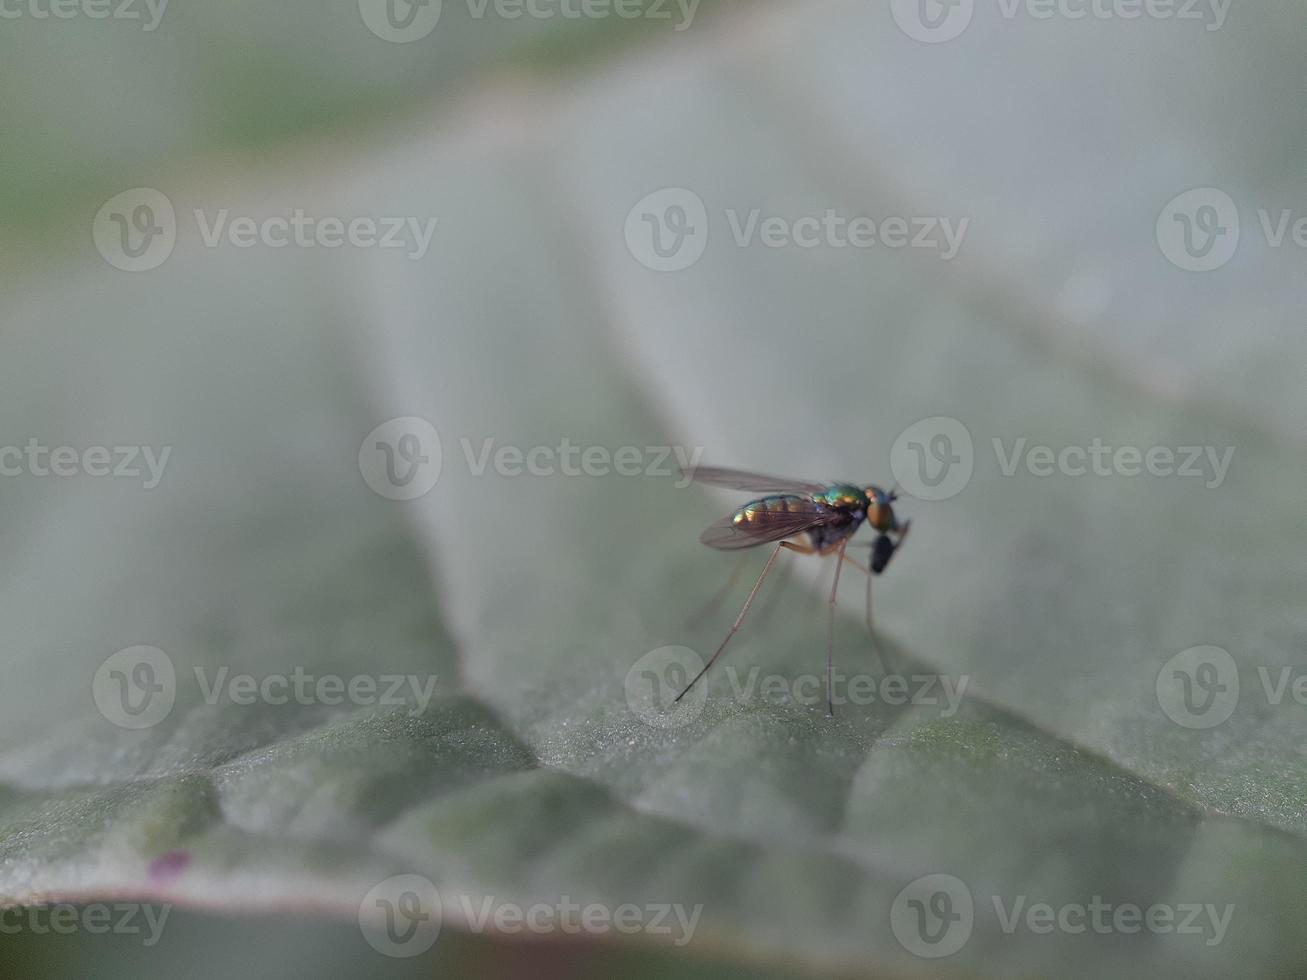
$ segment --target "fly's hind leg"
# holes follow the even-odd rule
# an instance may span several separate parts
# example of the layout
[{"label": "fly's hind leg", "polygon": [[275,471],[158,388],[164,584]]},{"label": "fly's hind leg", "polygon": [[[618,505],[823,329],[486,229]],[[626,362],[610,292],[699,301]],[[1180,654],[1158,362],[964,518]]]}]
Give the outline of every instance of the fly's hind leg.
[{"label": "fly's hind leg", "polygon": [[701,670],[673,701],[679,702],[690,689],[697,683],[720,656],[733,636],[738,630],[775,560],[786,543],[782,541],[773,549],[760,574],[754,584],[741,610],[729,631],[712,656]]},{"label": "fly's hind leg", "polygon": [[688,617],[684,625],[684,629],[694,629],[703,624],[718,611],[738,581],[750,557],[746,554],[740,556],[728,579],[710,599],[698,610]]}]

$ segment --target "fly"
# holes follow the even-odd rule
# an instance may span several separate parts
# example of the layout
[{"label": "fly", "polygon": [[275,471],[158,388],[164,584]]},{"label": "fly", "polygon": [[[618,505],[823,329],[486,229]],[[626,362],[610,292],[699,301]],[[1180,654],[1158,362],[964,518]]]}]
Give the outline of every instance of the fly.
[{"label": "fly", "polygon": [[[845,483],[818,484],[790,480],[722,468],[701,467],[688,474],[694,481],[761,495],[710,526],[700,536],[702,543],[719,550],[732,551],[776,543],[731,629],[702,670],[674,700],[679,701],[711,667],[737,631],[782,548],[802,554],[838,555],[828,606],[827,688],[828,712],[833,715],[833,659],[835,606],[841,568],[847,562],[867,575],[866,623],[872,634],[872,578],[882,573],[908,534],[911,520],[900,523],[892,508],[898,497],[896,490],[885,491],[873,485],[863,487]],[[845,555],[850,540],[865,521],[878,534],[871,547],[870,568]]]}]

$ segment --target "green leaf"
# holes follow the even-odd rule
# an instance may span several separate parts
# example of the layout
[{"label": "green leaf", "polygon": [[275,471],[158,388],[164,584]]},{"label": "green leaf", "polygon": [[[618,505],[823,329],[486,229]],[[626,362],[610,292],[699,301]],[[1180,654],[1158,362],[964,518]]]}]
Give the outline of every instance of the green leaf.
[{"label": "green leaf", "polygon": [[[1248,236],[1227,268],[1200,275],[1169,266],[1153,235],[1157,216],[1176,193],[1221,181],[1247,208],[1282,206],[1300,139],[1262,101],[1304,80],[1281,13],[1204,33],[1192,25],[982,20],[963,39],[928,49],[898,33],[886,10],[770,9],[562,80],[504,81],[410,138],[362,148],[341,137],[342,161],[322,179],[271,156],[252,172],[156,180],[179,214],[178,248],[159,270],[131,275],[108,267],[87,242],[44,282],[25,281],[4,311],[11,351],[0,364],[0,445],[172,447],[162,478],[12,475],[2,483],[0,611],[8,654],[0,720],[0,897],[23,900],[129,895],[235,911],[303,909],[352,920],[369,890],[392,874],[424,874],[440,889],[446,929],[476,929],[480,903],[703,908],[684,956],[802,973],[1212,976],[1293,974],[1307,959],[1297,922],[1307,895],[1307,713],[1290,692],[1276,703],[1264,680],[1302,670],[1301,418],[1303,334],[1283,327],[1301,307],[1300,257]],[[745,581],[714,618],[686,624],[734,567],[695,536],[741,498],[680,485],[660,446],[759,471],[890,483],[895,438],[920,419],[959,420],[974,444],[974,473],[953,497],[900,502],[912,538],[877,585],[878,658],[861,630],[861,577],[848,569],[834,655],[843,673],[965,685],[959,705],[884,696],[837,710],[736,692],[751,676],[824,677],[824,588],[818,560],[782,554],[806,587],[763,599],[685,714],[651,723],[628,696],[653,650],[684,645],[705,659],[721,640]],[[431,251],[206,246],[193,213],[268,216],[300,206],[318,215],[439,218]],[[736,247],[729,222],[759,215],[945,216],[972,221],[956,259],[923,249]],[[1035,476],[1023,461],[1003,472],[1020,439],[1028,446],[1234,447],[1227,477]],[[659,274],[638,262],[622,239],[632,205],[662,186],[691,188],[708,208],[708,247],[692,268]],[[369,432],[392,417],[425,417],[440,433],[440,476],[429,493],[405,503],[372,492],[358,466]],[[96,706],[105,659],[140,644],[164,650],[175,672],[175,704],[155,726],[131,731]],[[1172,657],[1200,644],[1227,649],[1238,675],[1240,702],[1218,727],[1185,727],[1158,700]],[[947,959],[919,959],[903,937],[905,887],[935,873],[957,879],[975,905],[968,939]],[[227,679],[292,677],[402,678],[404,704],[237,697]],[[1201,908],[1188,930],[1041,926],[1021,909],[1053,910]],[[636,447],[641,475],[600,474],[565,447]],[[1174,82],[1153,68],[1193,44],[1211,70]],[[649,934],[619,942],[662,951],[672,937]],[[1240,136],[1233,142],[1207,132],[1213,114]],[[1141,133],[1170,141],[1144,155]]]}]

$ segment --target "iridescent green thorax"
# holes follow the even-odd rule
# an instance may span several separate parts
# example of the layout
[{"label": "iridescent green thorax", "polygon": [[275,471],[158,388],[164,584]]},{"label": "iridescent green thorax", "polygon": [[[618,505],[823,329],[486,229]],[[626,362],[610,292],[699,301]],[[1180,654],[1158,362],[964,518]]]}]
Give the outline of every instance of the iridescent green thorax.
[{"label": "iridescent green thorax", "polygon": [[839,484],[831,484],[823,492],[813,495],[814,500],[827,506],[841,510],[854,510],[861,509],[865,506],[866,498],[862,489],[853,485]]}]

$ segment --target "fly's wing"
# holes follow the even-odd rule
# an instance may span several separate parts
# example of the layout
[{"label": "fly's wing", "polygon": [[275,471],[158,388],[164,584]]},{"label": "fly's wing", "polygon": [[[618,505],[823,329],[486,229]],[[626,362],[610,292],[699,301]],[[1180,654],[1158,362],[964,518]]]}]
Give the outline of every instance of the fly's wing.
[{"label": "fly's wing", "polygon": [[699,537],[702,543],[719,550],[739,550],[787,538],[830,520],[830,511],[809,500],[790,499],[784,511],[755,511],[753,520],[736,523],[735,514],[729,515],[709,526]]},{"label": "fly's wing", "polygon": [[685,473],[693,481],[752,493],[769,494],[791,493],[808,494],[823,492],[826,488],[821,484],[791,480],[743,471],[716,467],[697,467]]}]

